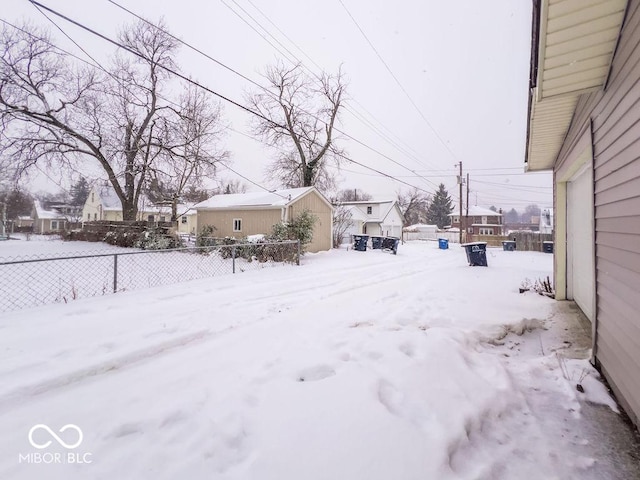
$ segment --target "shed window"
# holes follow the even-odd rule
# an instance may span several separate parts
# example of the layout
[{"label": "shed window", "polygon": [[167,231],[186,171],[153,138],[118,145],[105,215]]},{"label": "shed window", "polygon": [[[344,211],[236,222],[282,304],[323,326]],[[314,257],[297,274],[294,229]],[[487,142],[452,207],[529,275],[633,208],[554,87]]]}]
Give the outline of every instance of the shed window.
[{"label": "shed window", "polygon": [[54,220],[55,221],[51,221],[51,229],[54,230],[58,230],[58,222]]},{"label": "shed window", "polygon": [[234,232],[238,232],[242,231],[242,220],[240,219],[233,219],[233,230]]},{"label": "shed window", "polygon": [[186,216],[182,216],[181,219],[181,223],[183,224],[187,224],[187,218]]},{"label": "shed window", "polygon": [[367,214],[372,214],[372,208],[371,206],[367,206]]}]

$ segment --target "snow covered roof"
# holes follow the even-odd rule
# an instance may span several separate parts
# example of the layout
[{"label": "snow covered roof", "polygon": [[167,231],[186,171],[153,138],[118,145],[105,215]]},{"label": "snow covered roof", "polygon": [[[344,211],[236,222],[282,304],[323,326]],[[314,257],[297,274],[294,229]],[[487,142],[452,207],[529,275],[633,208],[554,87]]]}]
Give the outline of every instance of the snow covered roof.
[{"label": "snow covered roof", "polygon": [[438,229],[437,225],[432,225],[426,224],[418,223],[405,227],[404,230],[407,231],[435,231]]},{"label": "snow covered roof", "polygon": [[[371,223],[380,223],[384,221],[394,207],[397,206],[397,201],[388,199],[382,200],[375,200],[362,201],[350,201],[340,202],[340,204],[346,206],[353,212],[354,212],[352,218],[358,220]],[[358,207],[367,206],[372,206],[374,205],[379,205],[378,215],[374,217],[370,214],[364,214],[363,210]]]},{"label": "snow covered roof", "polygon": [[106,185],[102,185],[104,186],[96,187],[96,191],[100,198],[102,205],[103,211],[120,211],[122,208],[122,204],[113,187]]},{"label": "snow covered roof", "polygon": [[43,219],[65,219],[66,217],[58,211],[46,209],[43,207],[39,200],[34,200],[34,207],[36,215],[36,218]]},{"label": "snow covered roof", "polygon": [[351,219],[354,220],[363,222],[367,222],[368,218],[366,214],[360,209],[356,206],[354,205],[348,205],[344,208],[351,213]]},{"label": "snow covered roof", "polygon": [[299,198],[310,192],[315,187],[303,187],[299,188],[286,189],[268,192],[264,191],[239,194],[228,194],[216,195],[206,200],[195,205],[193,208],[198,209],[212,209],[259,208],[283,207],[295,201]]},{"label": "snow covered roof", "polygon": [[377,200],[371,199],[372,200],[360,201],[347,201],[339,202],[343,205],[368,205],[377,204],[392,203],[396,201],[392,199]]},{"label": "snow covered roof", "polygon": [[[469,216],[503,216],[499,212],[495,212],[492,210],[487,208],[476,206],[469,206],[468,213]],[[449,216],[459,216],[459,208],[456,206],[453,211]],[[466,210],[467,209],[463,208],[463,215],[466,215]]]}]

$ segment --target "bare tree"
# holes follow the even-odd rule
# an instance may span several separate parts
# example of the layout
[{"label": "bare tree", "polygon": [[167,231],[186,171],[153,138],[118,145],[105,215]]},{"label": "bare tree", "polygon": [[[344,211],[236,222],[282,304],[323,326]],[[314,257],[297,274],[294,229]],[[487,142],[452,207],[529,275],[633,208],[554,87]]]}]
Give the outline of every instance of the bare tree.
[{"label": "bare tree", "polygon": [[220,103],[213,103],[204,91],[189,84],[185,89],[180,99],[180,109],[173,109],[177,116],[177,121],[171,118],[163,118],[161,142],[157,145],[160,150],[159,159],[150,170],[150,177],[161,193],[162,202],[170,205],[172,210],[171,221],[177,221],[177,206],[184,193],[202,186],[204,178],[215,176],[218,163],[229,157],[229,153],[218,145],[224,131]]},{"label": "bare tree", "polygon": [[61,166],[77,170],[88,157],[99,164],[122,204],[123,220],[135,220],[139,199],[152,173],[160,169],[161,161],[166,166],[167,158],[177,158],[174,151],[167,155],[167,147],[176,147],[175,143],[167,144],[167,125],[170,119],[180,124],[194,115],[177,115],[161,97],[163,88],[169,81],[168,68],[175,68],[173,58],[178,44],[162,27],[158,28],[140,21],[123,30],[119,36],[120,42],[139,56],[116,56],[108,73],[85,67],[77,68],[67,56],[52,46],[47,33],[27,26],[24,32],[4,27],[1,33],[0,94],[0,117],[4,133],[0,138],[0,153],[3,158],[12,157],[19,166],[16,174],[21,174],[34,165]]},{"label": "bare tree", "polygon": [[423,222],[426,222],[428,209],[430,201],[430,196],[416,188],[406,193],[401,191],[397,191],[397,200],[404,217],[405,226]]},{"label": "bare tree", "polygon": [[266,68],[265,77],[269,83],[270,92],[261,92],[251,95],[248,100],[251,107],[263,117],[255,120],[254,131],[270,146],[283,151],[268,171],[270,177],[287,187],[316,186],[325,192],[335,186],[335,179],[328,169],[330,165],[339,166],[339,159],[343,152],[335,143],[335,125],[338,120],[344,100],[346,85],[341,69],[335,76],[324,73],[316,80],[307,76],[299,65],[289,68],[281,62]]},{"label": "bare tree", "polygon": [[346,233],[353,225],[352,214],[350,210],[343,205],[339,204],[334,208],[333,219],[333,248],[339,248]]},{"label": "bare tree", "polygon": [[247,186],[239,180],[235,179],[226,180],[222,178],[219,182],[219,186],[215,188],[213,193],[217,195],[226,194],[233,194],[246,193],[247,189]]},{"label": "bare tree", "polygon": [[339,191],[337,195],[337,201],[340,202],[363,201],[371,200],[372,196],[366,192],[356,189],[344,189]]}]

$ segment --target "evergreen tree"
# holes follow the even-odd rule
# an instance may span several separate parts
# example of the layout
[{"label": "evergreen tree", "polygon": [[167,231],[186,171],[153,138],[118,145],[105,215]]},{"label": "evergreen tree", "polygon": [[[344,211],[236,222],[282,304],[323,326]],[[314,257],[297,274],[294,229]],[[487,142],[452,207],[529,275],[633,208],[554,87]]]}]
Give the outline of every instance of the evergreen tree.
[{"label": "evergreen tree", "polygon": [[518,223],[520,219],[520,215],[519,214],[515,209],[516,208],[512,208],[512,209],[505,213],[504,220],[505,223],[508,223],[513,224]]},{"label": "evergreen tree", "polygon": [[453,210],[452,200],[447,191],[444,184],[440,184],[438,190],[432,198],[427,211],[427,222],[430,224],[434,224],[441,228],[450,224],[450,220],[448,216]]},{"label": "evergreen tree", "polygon": [[75,206],[83,206],[90,193],[90,187],[85,177],[81,176],[79,180],[71,186],[70,192],[71,196],[70,203]]},{"label": "evergreen tree", "polygon": [[2,211],[4,208],[4,204],[6,204],[6,211],[7,219],[14,220],[20,215],[30,215],[33,205],[33,200],[29,194],[23,191],[16,189],[11,190],[4,190],[0,191],[0,221],[2,216]]}]

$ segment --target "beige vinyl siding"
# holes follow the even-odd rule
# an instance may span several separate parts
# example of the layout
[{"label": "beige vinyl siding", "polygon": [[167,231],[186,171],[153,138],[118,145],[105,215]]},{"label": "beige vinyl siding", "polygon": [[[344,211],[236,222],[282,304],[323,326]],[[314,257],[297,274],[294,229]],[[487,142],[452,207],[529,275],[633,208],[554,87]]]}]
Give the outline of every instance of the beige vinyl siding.
[{"label": "beige vinyl siding", "polygon": [[[213,225],[216,229],[214,233],[214,237],[235,237],[239,238],[257,234],[270,234],[272,230],[273,225],[281,221],[281,208],[273,209],[245,210],[242,209],[230,210],[199,210],[197,223],[199,232],[206,225]],[[233,230],[234,219],[242,219],[242,229],[239,233]]]},{"label": "beige vinyl siding", "polygon": [[637,425],[640,414],[640,298],[640,0],[631,0],[606,88],[603,92],[584,95],[580,98],[556,171],[563,167],[563,162],[571,156],[571,150],[583,125],[591,119],[593,132],[596,251],[597,315],[596,357],[619,399]]},{"label": "beige vinyl siding", "polygon": [[289,212],[289,218],[293,218],[298,215],[306,209],[310,211],[315,215],[316,219],[312,241],[307,247],[307,251],[314,252],[330,250],[332,246],[332,209],[328,203],[315,191],[311,191],[290,206]]}]

